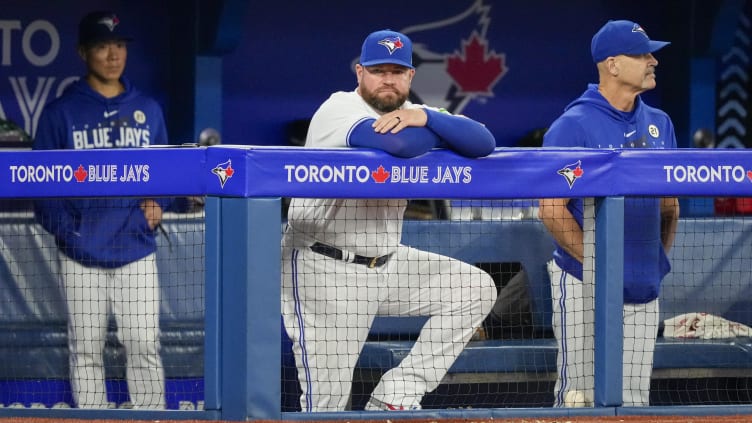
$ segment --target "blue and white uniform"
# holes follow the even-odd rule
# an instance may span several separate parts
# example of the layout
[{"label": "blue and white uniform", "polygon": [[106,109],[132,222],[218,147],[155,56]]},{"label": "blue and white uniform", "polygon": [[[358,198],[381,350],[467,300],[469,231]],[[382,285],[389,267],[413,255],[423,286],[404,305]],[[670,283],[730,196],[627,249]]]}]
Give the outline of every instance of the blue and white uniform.
[{"label": "blue and white uniform", "polygon": [[[159,353],[159,329],[160,291],[155,258],[156,246],[155,231],[151,229],[140,206],[141,198],[109,198],[40,200],[35,203],[35,215],[40,224],[53,236],[60,251],[61,278],[68,304],[71,380],[74,398],[78,406],[84,408],[106,408],[108,404],[105,387],[102,354],[107,332],[109,312],[114,315],[118,326],[120,341],[125,345],[127,353],[127,377],[130,396],[135,407],[165,408],[163,365]],[[116,97],[106,98],[92,89],[84,79],[74,82],[61,97],[47,104],[41,116],[33,145],[34,150],[66,149],[71,150],[108,149],[167,144],[167,133],[161,109],[155,101],[136,91],[127,79],[121,78],[125,91]],[[165,211],[172,207],[172,199],[155,199]]]},{"label": "blue and white uniform", "polygon": [[[649,390],[655,344],[659,321],[658,297],[662,279],[671,269],[662,243],[660,199],[648,197],[627,197],[624,206],[624,315],[623,400],[625,406],[649,405]],[[665,112],[647,105],[637,95],[633,112],[615,110],[599,92],[597,84],[590,84],[585,92],[565,108],[565,112],[553,123],[545,135],[543,145],[547,147],[624,148],[677,148],[673,124]],[[552,287],[553,307],[553,328],[559,345],[558,376],[555,391],[555,406],[563,406],[569,391],[582,391],[592,399],[593,385],[593,330],[592,289],[583,289],[583,265],[557,243],[553,259],[549,264]],[[567,208],[582,229],[583,223],[583,198],[573,198],[568,203]]]},{"label": "blue and white uniform", "polygon": [[[354,368],[376,315],[411,316],[430,316],[411,351],[397,367],[386,372],[372,393],[372,401],[402,409],[419,408],[422,397],[436,387],[494,304],[497,292],[492,278],[479,268],[455,259],[401,245],[403,215],[408,201],[401,199],[343,199],[293,199],[288,212],[288,226],[283,237],[282,264],[282,310],[286,330],[292,342],[302,392],[301,405],[303,411],[344,411],[349,399]],[[356,91],[334,93],[313,116],[306,141],[307,148],[374,147],[402,157],[413,157],[438,145],[445,145],[468,156],[486,155],[495,147],[493,136],[478,122],[426,108],[428,121],[425,127],[408,127],[395,134],[376,134],[370,124],[381,115],[366,103]],[[331,258],[312,249],[317,242],[343,251],[341,259]],[[372,267],[354,262],[356,257],[387,257],[386,262]],[[407,102],[400,109],[425,107]]]}]

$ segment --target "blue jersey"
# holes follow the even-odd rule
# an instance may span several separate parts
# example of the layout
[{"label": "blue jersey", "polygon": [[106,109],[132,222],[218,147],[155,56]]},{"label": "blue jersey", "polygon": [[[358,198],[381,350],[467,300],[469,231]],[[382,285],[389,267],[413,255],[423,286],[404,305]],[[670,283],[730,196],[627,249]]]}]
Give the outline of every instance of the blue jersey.
[{"label": "blue jersey", "polygon": [[[69,86],[61,97],[49,103],[43,110],[33,144],[34,150],[69,149],[76,150],[139,147],[167,143],[167,134],[161,108],[154,100],[139,92],[123,77],[124,93],[112,98],[106,98],[95,91],[82,79]],[[89,199],[66,199],[42,200],[35,202],[35,216],[42,226],[55,237],[56,245],[69,257],[87,266],[109,268],[119,267],[142,258],[156,251],[155,233],[150,227],[140,207],[141,198],[93,198]],[[166,211],[173,202],[169,199],[155,199]]]},{"label": "blue jersey", "polygon": [[[590,84],[585,92],[565,108],[565,112],[553,123],[545,135],[543,145],[549,147],[624,148],[677,148],[673,124],[666,113],[643,103],[638,95],[632,112],[622,112],[612,107],[598,91],[596,84]],[[644,197],[626,197],[624,207],[624,303],[646,303],[658,297],[660,290],[660,282],[670,270],[670,265],[661,241],[660,199]],[[557,244],[553,258],[561,269],[582,280],[582,264]],[[576,198],[570,200],[567,207],[582,228],[582,199]]]}]

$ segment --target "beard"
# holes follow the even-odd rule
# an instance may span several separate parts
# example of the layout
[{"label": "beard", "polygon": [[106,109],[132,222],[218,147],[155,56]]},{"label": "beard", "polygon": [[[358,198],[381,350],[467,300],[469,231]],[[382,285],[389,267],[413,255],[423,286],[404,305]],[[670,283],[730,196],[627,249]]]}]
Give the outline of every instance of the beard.
[{"label": "beard", "polygon": [[393,91],[389,92],[394,95],[383,97],[385,96],[379,96],[379,93],[367,90],[362,85],[360,88],[360,93],[365,102],[374,109],[382,113],[387,113],[399,109],[404,104],[407,99],[407,93],[400,93]]}]

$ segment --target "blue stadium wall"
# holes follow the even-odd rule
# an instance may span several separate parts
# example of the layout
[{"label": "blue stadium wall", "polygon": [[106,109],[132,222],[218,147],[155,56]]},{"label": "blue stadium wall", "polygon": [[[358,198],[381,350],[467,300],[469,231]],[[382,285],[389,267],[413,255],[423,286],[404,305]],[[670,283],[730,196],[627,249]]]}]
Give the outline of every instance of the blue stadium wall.
[{"label": "blue stadium wall", "polygon": [[714,60],[728,44],[744,1],[599,1],[595,0],[506,2],[489,0],[418,0],[397,3],[353,2],[347,0],[262,2],[249,0],[200,1],[91,1],[4,0],[0,20],[0,116],[17,122],[33,135],[42,106],[84,71],[75,50],[76,22],[88,10],[110,8],[120,13],[123,24],[132,27],[135,39],[130,48],[127,75],[143,90],[154,95],[164,106],[173,144],[195,141],[204,127],[220,129],[224,143],[286,145],[299,129],[295,124],[308,118],[332,91],[353,89],[356,84],[352,66],[366,33],[387,27],[409,33],[415,44],[418,75],[414,88],[415,99],[442,105],[485,122],[496,136],[499,146],[511,146],[537,128],[545,128],[596,76],[589,52],[590,36],[608,19],[628,18],[640,22],[653,39],[672,40],[672,45],[659,53],[658,88],[644,97],[667,110],[675,120],[680,146],[690,146],[691,135],[699,125],[711,125],[714,114]]}]

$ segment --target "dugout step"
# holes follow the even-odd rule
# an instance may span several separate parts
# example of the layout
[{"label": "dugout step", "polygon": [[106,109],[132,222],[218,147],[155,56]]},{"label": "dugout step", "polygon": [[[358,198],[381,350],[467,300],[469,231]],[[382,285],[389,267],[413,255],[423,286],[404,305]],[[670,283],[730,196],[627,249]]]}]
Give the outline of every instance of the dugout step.
[{"label": "dugout step", "polygon": [[[466,380],[481,379],[483,374],[497,374],[502,380],[504,374],[515,374],[519,373],[545,375],[556,371],[556,359],[557,347],[554,339],[531,339],[527,340],[493,340],[473,341],[469,343],[449,370],[445,383],[462,383]],[[363,369],[386,371],[398,365],[409,352],[413,345],[414,341],[383,341],[379,342],[366,342],[356,367]]]},{"label": "dugout step", "polygon": [[[524,380],[542,380],[555,379],[557,348],[554,338],[538,339],[490,340],[470,342],[450,369],[443,383],[461,383],[506,382]],[[752,338],[733,338],[708,340],[688,339],[670,339],[658,337],[654,359],[654,379],[660,379],[677,377],[688,378],[720,377],[731,375],[742,377],[752,377]],[[365,343],[357,367],[363,370],[384,372],[398,365],[409,352],[413,345],[414,341],[382,341]]]}]

